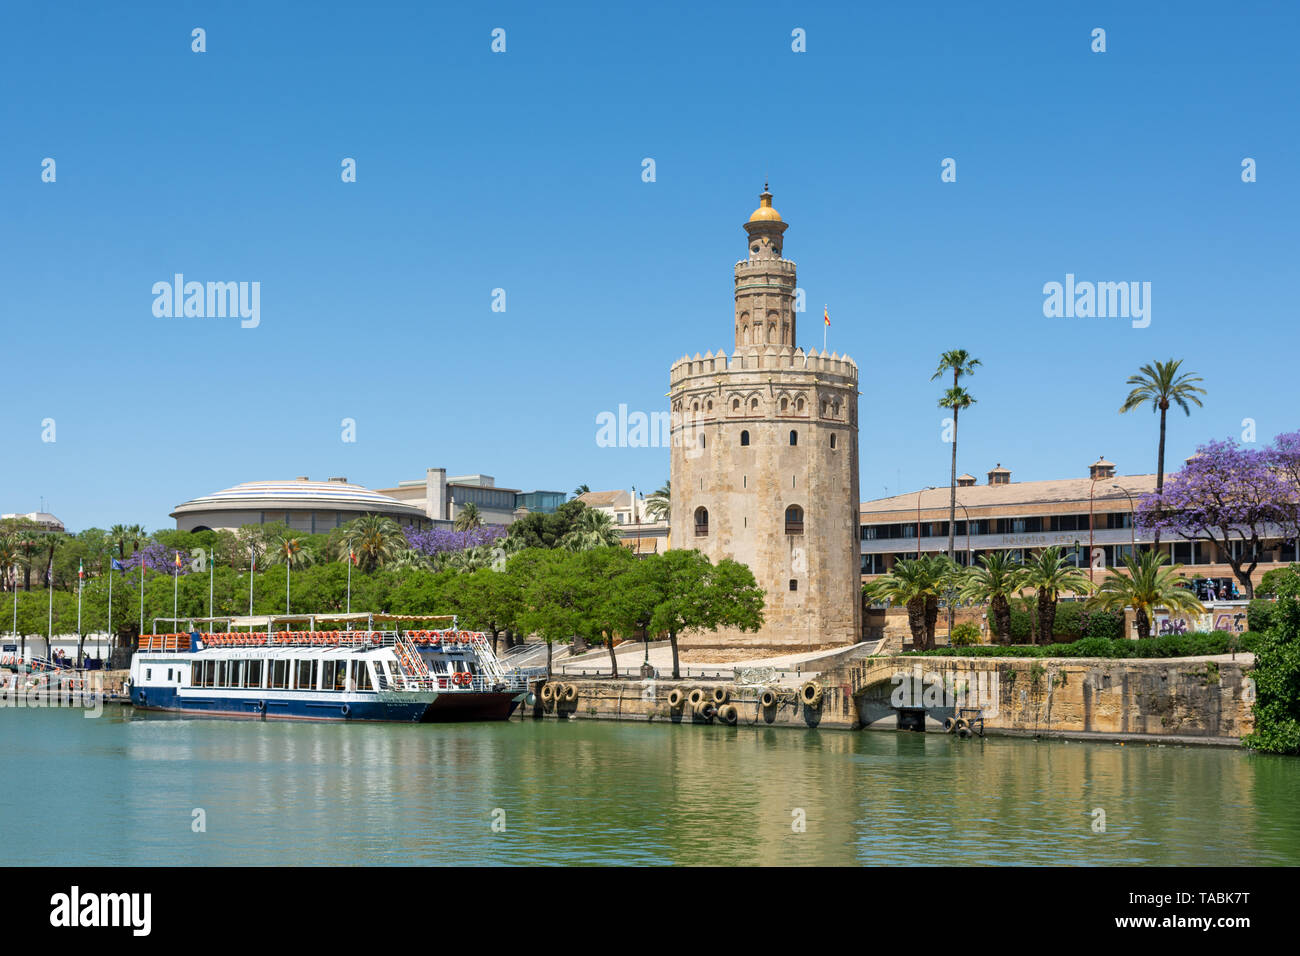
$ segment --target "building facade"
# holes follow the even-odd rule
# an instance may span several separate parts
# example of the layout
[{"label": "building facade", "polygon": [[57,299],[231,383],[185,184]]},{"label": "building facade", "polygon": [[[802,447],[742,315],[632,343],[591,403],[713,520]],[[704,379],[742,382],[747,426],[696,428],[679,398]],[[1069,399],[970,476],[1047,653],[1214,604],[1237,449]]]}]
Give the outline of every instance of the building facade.
[{"label": "building facade", "polygon": [[[1140,497],[1155,491],[1156,474],[1116,475],[1114,463],[1101,458],[1088,466],[1088,477],[1022,482],[1011,482],[1011,472],[1000,464],[989,471],[984,485],[968,474],[958,477],[954,559],[961,565],[977,564],[981,555],[1000,550],[1020,560],[1051,545],[1059,548],[1081,569],[1092,567],[1098,582],[1106,576],[1094,569],[1121,566],[1124,556],[1154,547],[1154,533],[1135,528],[1134,515]],[[865,581],[887,572],[898,559],[947,552],[949,488],[944,485],[862,503],[860,539],[862,576]],[[1183,577],[1215,580],[1217,597],[1236,580],[1219,550],[1207,543],[1173,539],[1164,533],[1160,547],[1173,563],[1184,564]],[[1266,542],[1253,581],[1270,569],[1296,560],[1296,542],[1279,536]]]},{"label": "building facade", "polygon": [[693,635],[688,644],[797,650],[854,643],[860,639],[861,616],[858,535],[858,366],[849,358],[796,346],[796,265],[782,256],[785,223],[773,206],[766,186],[758,207],[744,225],[749,253],[734,267],[734,350],[680,358],[670,369],[672,548],[697,548],[715,562],[727,557],[748,565],[766,594],[765,625],[756,635],[730,631]]},{"label": "building facade", "polygon": [[400,524],[423,530],[431,526],[422,510],[338,477],[313,482],[306,476],[288,481],[260,481],[248,482],[182,503],[170,514],[181,531],[235,530],[243,526],[283,522],[292,530],[310,534],[325,534],[365,514],[377,514],[391,518]]}]

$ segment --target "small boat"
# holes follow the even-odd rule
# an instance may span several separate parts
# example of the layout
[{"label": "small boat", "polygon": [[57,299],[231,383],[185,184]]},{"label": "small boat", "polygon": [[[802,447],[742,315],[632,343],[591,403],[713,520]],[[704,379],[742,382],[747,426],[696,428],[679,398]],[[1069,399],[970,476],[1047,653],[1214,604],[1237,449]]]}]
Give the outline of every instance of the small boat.
[{"label": "small boat", "polygon": [[[496,656],[485,633],[458,629],[456,618],[351,613],[196,619],[194,623],[225,624],[224,630],[157,633],[142,635],[131,662],[128,695],[133,707],[140,710],[264,719],[419,722],[505,720],[530,694],[529,683],[545,672],[543,668],[507,668]],[[450,627],[417,630],[409,625],[450,621]]]}]

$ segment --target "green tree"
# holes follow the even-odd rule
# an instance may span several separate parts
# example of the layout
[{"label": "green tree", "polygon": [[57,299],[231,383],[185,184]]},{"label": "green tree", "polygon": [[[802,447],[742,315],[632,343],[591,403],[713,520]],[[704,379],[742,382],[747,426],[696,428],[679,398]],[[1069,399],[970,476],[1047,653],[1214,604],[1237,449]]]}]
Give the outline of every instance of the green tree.
[{"label": "green tree", "polygon": [[[612,545],[578,551],[569,558],[569,573],[579,581],[578,599],[585,625],[585,636],[593,643],[604,643],[608,650],[614,679],[619,677],[617,658],[615,652],[615,638],[627,613],[618,605],[622,592],[618,583],[633,570],[638,562],[638,558],[622,546]],[[621,636],[630,637],[630,632],[623,631]]]},{"label": "green tree", "polygon": [[578,514],[571,529],[560,539],[559,546],[571,551],[586,551],[620,545],[621,535],[606,512],[590,508],[586,508]]},{"label": "green tree", "polygon": [[[1122,414],[1148,404],[1160,415],[1157,461],[1157,481],[1155,491],[1157,497],[1162,496],[1164,484],[1167,413],[1172,404],[1177,404],[1189,417],[1191,404],[1201,407],[1203,402],[1197,397],[1206,391],[1195,384],[1203,379],[1190,373],[1178,373],[1182,360],[1171,359],[1165,362],[1156,361],[1142,366],[1138,373],[1129,377],[1126,384],[1134,386],[1119,410]],[[1155,529],[1154,547],[1158,550],[1160,543],[1160,528]]]},{"label": "green tree", "polygon": [[511,545],[521,550],[536,548],[554,548],[559,546],[561,541],[572,529],[581,514],[590,509],[582,501],[572,500],[561,504],[554,513],[531,512],[509,525],[508,534]]},{"label": "green tree", "polygon": [[925,555],[916,559],[898,559],[888,573],[863,586],[863,591],[872,601],[888,601],[906,608],[914,648],[924,650],[933,649],[939,597],[953,580],[955,565],[944,555]]},{"label": "green tree", "polygon": [[1241,741],[1247,747],[1265,752],[1300,756],[1300,598],[1300,580],[1282,580],[1279,586],[1279,597],[1271,624],[1255,650],[1255,666],[1252,673],[1256,694],[1254,706],[1255,729]]},{"label": "green tree", "polygon": [[476,504],[471,502],[462,506],[454,521],[454,527],[456,531],[466,531],[481,527],[483,523],[481,514]]},{"label": "green tree", "polygon": [[671,480],[669,479],[658,489],[646,498],[646,511],[659,520],[670,520],[671,514]]},{"label": "green tree", "polygon": [[390,518],[374,514],[366,514],[350,522],[341,538],[339,558],[345,560],[349,552],[355,553],[358,567],[365,572],[371,572],[394,560],[409,547],[404,534],[395,521]]},{"label": "green tree", "polygon": [[1164,554],[1153,551],[1143,551],[1136,557],[1130,556],[1124,557],[1125,573],[1113,569],[1088,602],[1089,607],[1122,612],[1125,607],[1134,607],[1139,639],[1149,638],[1154,609],[1161,607],[1177,612],[1204,613],[1204,607],[1177,572],[1183,565],[1163,566],[1167,560]]},{"label": "green tree", "polygon": [[512,585],[520,591],[518,620],[521,632],[538,634],[547,645],[547,677],[552,673],[554,643],[570,641],[573,636],[586,631],[583,584],[573,572],[572,558],[567,552],[553,549],[527,549],[509,559],[506,573],[510,576]]},{"label": "green tree", "polygon": [[996,551],[980,556],[980,565],[969,568],[961,575],[959,589],[963,601],[988,604],[995,642],[1007,644],[1011,643],[1011,599],[1021,590],[1022,568],[1006,551]]},{"label": "green tree", "polygon": [[1038,623],[1037,637],[1041,637],[1046,644],[1052,642],[1058,596],[1062,593],[1086,594],[1090,589],[1089,579],[1066,559],[1058,547],[1047,547],[1024,564],[1021,586],[1035,589],[1036,595]]},{"label": "green tree", "polygon": [[973,375],[981,360],[974,358],[964,349],[954,349],[942,353],[939,365],[931,378],[931,382],[948,372],[952,372],[952,387],[947,390],[938,402],[939,407],[951,410],[953,418],[951,461],[950,508],[947,555],[952,560],[955,555],[955,525],[957,461],[957,435],[959,414],[962,409],[968,408],[976,402],[975,398],[960,385],[961,376]]}]

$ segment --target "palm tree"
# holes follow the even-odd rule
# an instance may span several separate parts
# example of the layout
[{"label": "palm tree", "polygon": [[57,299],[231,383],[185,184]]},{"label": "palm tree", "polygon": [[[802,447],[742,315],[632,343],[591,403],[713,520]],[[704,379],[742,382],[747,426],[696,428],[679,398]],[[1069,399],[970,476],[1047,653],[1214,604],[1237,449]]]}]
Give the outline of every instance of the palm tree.
[{"label": "palm tree", "polygon": [[11,585],[13,591],[17,591],[17,577],[16,570],[20,563],[21,559],[18,543],[18,537],[15,533],[7,532],[0,532],[0,578],[5,584],[5,590],[9,590]]},{"label": "palm tree", "polygon": [[311,552],[304,548],[300,539],[292,536],[283,536],[273,550],[273,561],[286,565],[286,614],[291,613],[290,606],[290,593],[291,571],[294,566],[304,566],[312,563],[313,556]]},{"label": "palm tree", "polygon": [[577,498],[586,493],[589,493],[591,489],[588,485],[584,483],[576,487],[572,493],[572,498]]},{"label": "palm tree", "polygon": [[667,479],[661,487],[646,498],[646,510],[658,520],[670,520],[671,514],[671,480]]},{"label": "palm tree", "polygon": [[939,407],[951,409],[953,416],[953,427],[951,461],[950,512],[947,555],[953,559],[955,546],[955,526],[958,419],[960,410],[970,407],[976,400],[959,384],[961,376],[974,374],[975,369],[981,365],[980,360],[974,358],[963,348],[944,352],[941,356],[939,366],[930,381],[934,380],[950,370],[953,376],[953,386],[945,392],[939,401]]},{"label": "palm tree", "polygon": [[131,536],[129,529],[124,524],[114,524],[109,530],[108,535],[112,542],[117,547],[119,559],[125,559],[126,555],[126,544]]},{"label": "palm tree", "polygon": [[591,508],[584,508],[578,515],[571,528],[559,541],[559,546],[570,551],[588,551],[596,548],[619,545],[622,537],[607,512]]},{"label": "palm tree", "polygon": [[1005,551],[995,551],[981,556],[979,566],[966,569],[961,578],[960,595],[965,602],[988,603],[990,607],[995,641],[999,643],[1011,643],[1011,599],[1022,589],[1023,568]]},{"label": "palm tree", "polygon": [[1068,592],[1078,594],[1087,593],[1090,588],[1089,578],[1067,561],[1059,548],[1053,546],[1044,549],[1031,560],[1024,564],[1021,586],[1035,589],[1037,601],[1038,631],[1036,636],[1050,643],[1053,635],[1058,594]]},{"label": "palm tree", "polygon": [[1088,603],[1088,607],[1106,610],[1122,610],[1130,606],[1134,608],[1139,638],[1149,638],[1153,613],[1156,608],[1163,607],[1171,611],[1201,613],[1206,609],[1189,588],[1186,581],[1177,574],[1183,565],[1163,566],[1167,559],[1164,554],[1153,551],[1145,551],[1136,557],[1127,556],[1123,559],[1127,573],[1120,573],[1111,568],[1111,574],[1099,587]]},{"label": "palm tree", "polygon": [[480,527],[483,523],[480,512],[476,505],[472,502],[464,505],[455,518],[454,527],[456,531],[466,531]]},{"label": "palm tree", "polygon": [[[1162,494],[1163,489],[1166,437],[1166,417],[1171,404],[1176,404],[1190,417],[1190,405],[1203,406],[1197,394],[1205,394],[1205,390],[1194,384],[1202,381],[1201,377],[1186,373],[1179,374],[1180,360],[1171,359],[1166,362],[1155,361],[1141,367],[1138,374],[1130,376],[1126,383],[1134,387],[1120,408],[1120,413],[1125,413],[1148,403],[1160,414],[1160,425],[1157,462],[1157,480],[1155,492],[1158,499]],[[1157,550],[1160,543],[1160,531],[1157,526],[1154,543]]]},{"label": "palm tree", "polygon": [[356,519],[347,526],[340,540],[340,558],[346,560],[349,552],[356,554],[357,566],[367,573],[394,560],[410,547],[400,528],[394,520],[377,514],[367,514]]},{"label": "palm tree", "polygon": [[872,600],[887,601],[907,607],[909,629],[911,630],[914,648],[931,649],[934,645],[935,624],[937,620],[939,597],[950,581],[953,569],[951,560],[941,555],[928,555],[920,558],[896,560],[890,572],[863,586],[864,593]]}]

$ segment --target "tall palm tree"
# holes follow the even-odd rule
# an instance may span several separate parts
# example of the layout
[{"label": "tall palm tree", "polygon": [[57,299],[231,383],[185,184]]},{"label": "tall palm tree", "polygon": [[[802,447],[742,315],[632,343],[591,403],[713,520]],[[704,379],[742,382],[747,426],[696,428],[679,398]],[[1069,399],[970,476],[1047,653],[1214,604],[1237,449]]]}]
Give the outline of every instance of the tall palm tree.
[{"label": "tall palm tree", "polygon": [[[1171,359],[1166,362],[1155,361],[1141,367],[1138,374],[1130,376],[1126,383],[1134,387],[1120,408],[1120,413],[1125,413],[1149,403],[1160,416],[1160,424],[1157,463],[1157,480],[1155,492],[1157,497],[1162,496],[1165,465],[1166,428],[1167,413],[1172,403],[1176,404],[1190,417],[1190,404],[1201,407],[1202,403],[1197,396],[1206,392],[1194,383],[1202,382],[1201,377],[1188,373],[1178,373],[1182,360]],[[1158,527],[1155,532],[1155,548],[1159,549],[1160,531]]]},{"label": "tall palm tree", "polygon": [[572,493],[572,498],[577,498],[586,493],[589,493],[591,489],[588,485],[584,483],[576,487]]},{"label": "tall palm tree", "polygon": [[375,514],[366,514],[356,519],[347,526],[340,540],[340,558],[346,560],[349,552],[355,553],[358,567],[368,572],[394,560],[410,547],[401,529],[393,519]]},{"label": "tall palm tree", "polygon": [[125,559],[126,555],[126,543],[131,537],[131,533],[127,526],[119,523],[112,526],[109,530],[108,535],[112,542],[117,548],[119,559]]},{"label": "tall palm tree", "polygon": [[994,551],[980,557],[980,566],[968,568],[961,577],[960,596],[965,602],[988,603],[990,607],[995,641],[999,643],[1011,643],[1011,599],[1022,589],[1023,569],[1006,551]]},{"label": "tall palm tree", "polygon": [[0,578],[5,584],[4,590],[17,590],[17,577],[16,570],[20,563],[21,558],[18,546],[18,536],[11,532],[0,532]]},{"label": "tall palm tree", "polygon": [[667,479],[662,486],[646,498],[646,511],[660,520],[670,520],[671,514],[671,480]]},{"label": "tall palm tree", "polygon": [[1088,607],[1106,610],[1122,610],[1130,606],[1134,608],[1139,638],[1149,638],[1154,609],[1164,607],[1171,611],[1200,613],[1206,610],[1185,581],[1177,573],[1183,565],[1163,566],[1167,559],[1165,555],[1154,551],[1145,551],[1136,557],[1127,555],[1124,559],[1126,574],[1111,568],[1111,575],[1099,586],[1095,595],[1089,599]]},{"label": "tall palm tree", "polygon": [[560,547],[573,551],[587,551],[597,548],[618,545],[621,541],[620,533],[606,512],[591,508],[585,508],[577,517],[570,531],[563,536],[559,543]]},{"label": "tall palm tree", "polygon": [[914,648],[929,649],[933,647],[939,597],[950,581],[953,569],[951,560],[941,555],[927,555],[916,559],[901,559],[895,562],[890,572],[863,586],[864,593],[872,600],[888,601],[906,607]]},{"label": "tall palm tree", "polygon": [[947,555],[954,559],[955,535],[956,486],[958,421],[960,410],[970,407],[976,400],[959,384],[962,375],[972,375],[981,362],[963,349],[953,349],[941,354],[939,366],[930,381],[933,381],[951,370],[954,383],[939,400],[938,407],[951,409],[953,417],[953,427],[951,461],[950,504],[950,513]]},{"label": "tall palm tree", "polygon": [[293,536],[283,536],[273,549],[273,559],[278,563],[284,564],[286,568],[286,614],[291,613],[290,606],[290,593],[291,573],[293,566],[304,566],[312,563],[313,555],[309,550],[305,549],[300,539]]},{"label": "tall palm tree", "polygon": [[1024,564],[1021,585],[1035,590],[1037,599],[1038,630],[1037,635],[1050,644],[1052,639],[1058,595],[1064,592],[1083,594],[1090,590],[1090,583],[1087,577],[1065,558],[1058,547],[1047,547]]},{"label": "tall palm tree", "polygon": [[481,514],[476,504],[471,502],[463,505],[455,519],[454,528],[458,531],[465,531],[480,527],[483,523]]}]

